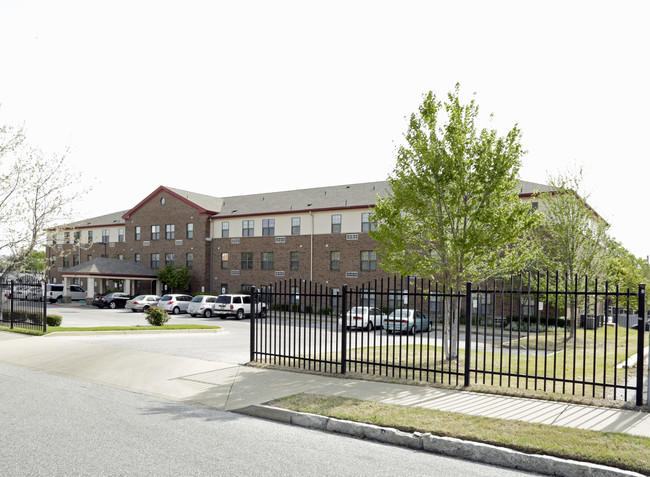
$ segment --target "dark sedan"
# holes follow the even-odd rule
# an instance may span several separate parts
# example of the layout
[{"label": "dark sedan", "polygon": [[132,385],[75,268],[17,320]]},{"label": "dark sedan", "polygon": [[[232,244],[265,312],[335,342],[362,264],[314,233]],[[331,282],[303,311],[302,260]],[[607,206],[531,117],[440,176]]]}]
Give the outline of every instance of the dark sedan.
[{"label": "dark sedan", "polygon": [[127,301],[133,297],[125,293],[116,292],[112,292],[104,295],[94,297],[91,305],[101,308],[105,308],[107,307],[112,309],[119,308],[124,308]]}]

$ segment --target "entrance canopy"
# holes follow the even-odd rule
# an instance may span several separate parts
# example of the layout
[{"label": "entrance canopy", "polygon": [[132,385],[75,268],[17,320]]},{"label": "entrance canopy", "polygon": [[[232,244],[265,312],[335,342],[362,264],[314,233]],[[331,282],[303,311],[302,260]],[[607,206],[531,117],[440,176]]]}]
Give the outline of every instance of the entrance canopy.
[{"label": "entrance canopy", "polygon": [[87,280],[87,298],[93,298],[95,294],[95,279],[101,279],[124,280],[124,291],[129,294],[135,294],[132,289],[134,282],[141,281],[156,282],[152,289],[152,293],[160,294],[161,285],[157,278],[157,272],[141,264],[129,260],[125,260],[104,258],[96,258],[67,269],[62,272],[64,282],[67,282],[64,288],[64,297],[68,292],[71,279],[83,279]]}]

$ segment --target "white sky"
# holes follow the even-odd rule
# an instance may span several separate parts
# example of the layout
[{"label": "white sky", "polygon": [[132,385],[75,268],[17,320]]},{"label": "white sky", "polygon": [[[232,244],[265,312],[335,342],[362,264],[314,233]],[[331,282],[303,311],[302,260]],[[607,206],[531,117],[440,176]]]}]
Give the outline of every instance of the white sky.
[{"label": "white sky", "polygon": [[646,1],[352,1],[44,1],[0,0],[0,124],[25,125],[30,141],[47,152],[60,153],[70,147],[70,164],[94,190],[76,207],[83,218],[131,208],[161,184],[220,197],[224,196],[382,180],[392,172],[409,116],[430,89],[442,99],[458,81],[467,100],[476,91],[484,126],[493,112],[492,124],[502,135],[518,122],[528,154],[524,157],[521,179],[544,183],[548,176],[575,166],[584,168],[589,203],[612,225],[612,234],[637,256],[650,255],[648,208],[650,77],[650,3]]}]

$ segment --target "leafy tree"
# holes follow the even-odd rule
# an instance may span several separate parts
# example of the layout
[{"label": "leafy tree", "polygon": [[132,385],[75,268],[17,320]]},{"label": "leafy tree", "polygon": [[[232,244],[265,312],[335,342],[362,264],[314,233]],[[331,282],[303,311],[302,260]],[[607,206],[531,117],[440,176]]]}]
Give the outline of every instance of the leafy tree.
[{"label": "leafy tree", "polygon": [[55,228],[56,224],[66,222],[71,216],[71,204],[84,194],[75,188],[75,176],[69,173],[65,166],[66,156],[47,156],[41,151],[27,144],[24,131],[7,126],[0,126],[0,253],[8,258],[3,261],[0,270],[0,279],[10,272],[23,268],[29,264],[35,250],[45,248],[46,231]]},{"label": "leafy tree", "polygon": [[[552,190],[539,194],[540,204],[541,227],[537,228],[534,235],[540,253],[536,261],[541,270],[557,271],[568,277],[568,283],[578,283],[573,287],[580,291],[584,286],[586,277],[593,281],[596,278],[606,279],[609,261],[609,251],[614,243],[608,234],[609,225],[586,202],[588,196],[582,189],[582,170],[577,173],[565,173],[550,177],[548,181]],[[576,317],[572,317],[571,338],[574,336],[577,325]],[[568,305],[569,314],[575,309],[575,298]]]},{"label": "leafy tree", "polygon": [[159,270],[157,277],[164,284],[170,287],[172,291],[177,290],[186,290],[190,284],[191,276],[191,270],[186,266],[176,266],[169,263]]},{"label": "leafy tree", "polygon": [[[430,278],[458,291],[468,282],[478,282],[500,274],[517,271],[523,268],[533,255],[531,247],[522,247],[528,243],[529,232],[536,222],[537,216],[518,198],[518,174],[524,152],[520,142],[521,133],[516,125],[502,138],[493,130],[483,129],[478,133],[475,124],[479,109],[473,98],[469,104],[461,104],[458,84],[454,92],[448,94],[444,104],[429,91],[417,113],[411,115],[405,145],[398,149],[397,163],[389,180],[392,192],[386,199],[378,201],[373,214],[376,230],[370,233],[378,244],[382,267],[389,272]],[[451,311],[454,307],[446,305],[444,321],[446,355],[448,359],[457,359],[456,346],[458,319]]]}]

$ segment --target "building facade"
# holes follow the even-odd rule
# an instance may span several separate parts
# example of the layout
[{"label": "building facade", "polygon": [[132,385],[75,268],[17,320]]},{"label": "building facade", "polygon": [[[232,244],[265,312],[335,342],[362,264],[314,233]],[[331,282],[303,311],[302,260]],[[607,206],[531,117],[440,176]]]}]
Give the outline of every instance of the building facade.
[{"label": "building facade", "polygon": [[[97,293],[124,286],[123,278],[113,269],[114,279],[103,276],[99,282],[89,277],[84,278],[65,272],[93,258],[110,258],[135,262],[157,271],[169,263],[188,266],[193,271],[188,293],[234,293],[247,290],[251,287],[262,288],[278,281],[291,280],[315,282],[336,291],[344,285],[360,286],[386,275],[378,266],[375,243],[369,234],[373,226],[369,217],[377,200],[389,195],[389,183],[385,181],[219,198],[168,187],[160,186],[130,210],[79,221],[51,231],[48,241],[48,257],[50,261],[49,282],[58,283],[69,280]],[[151,281],[130,280],[128,294],[155,292]],[[520,198],[534,201],[534,191],[544,189],[544,185],[521,182]]]}]

